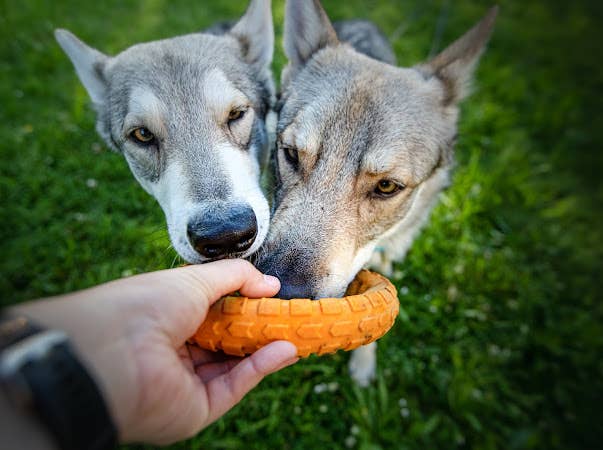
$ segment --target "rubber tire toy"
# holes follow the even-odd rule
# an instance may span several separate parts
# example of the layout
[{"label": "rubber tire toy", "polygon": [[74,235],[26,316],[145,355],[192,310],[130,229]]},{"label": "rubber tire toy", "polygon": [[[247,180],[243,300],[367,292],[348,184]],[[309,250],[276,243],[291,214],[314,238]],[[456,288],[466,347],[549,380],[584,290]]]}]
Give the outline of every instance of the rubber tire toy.
[{"label": "rubber tire toy", "polygon": [[362,269],[349,286],[344,298],[324,298],[319,300],[266,298],[254,299],[232,296],[224,297],[211,306],[205,320],[192,338],[201,348],[216,351],[221,350],[226,354],[240,356],[252,353],[272,341],[285,339],[296,345],[299,357],[306,357],[311,354],[321,355],[342,350],[348,351],[369,343],[383,336],[392,326],[398,314],[399,306],[396,289],[384,276]]}]

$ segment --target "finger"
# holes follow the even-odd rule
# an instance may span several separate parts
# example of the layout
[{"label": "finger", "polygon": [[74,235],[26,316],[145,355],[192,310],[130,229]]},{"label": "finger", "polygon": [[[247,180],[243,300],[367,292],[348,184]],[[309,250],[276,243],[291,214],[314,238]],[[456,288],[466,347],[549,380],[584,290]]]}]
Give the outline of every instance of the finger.
[{"label": "finger", "polygon": [[182,346],[177,350],[177,354],[181,361],[185,367],[189,372],[194,372],[195,368],[194,367],[194,363],[191,356],[190,351],[187,346]]},{"label": "finger", "polygon": [[296,347],[288,341],[274,341],[243,360],[228,372],[213,379],[207,384],[207,388],[210,411],[210,422],[214,421],[240,401],[244,395],[254,387],[267,375],[296,362],[298,360]]},{"label": "finger", "polygon": [[176,346],[180,346],[193,335],[206,316],[208,307],[218,299],[223,296],[238,290],[244,295],[254,297],[273,296],[280,288],[280,283],[275,277],[265,276],[248,262],[240,260],[223,260],[201,265],[192,265],[167,271],[161,275],[155,275],[155,279],[164,279],[163,287],[167,285],[166,279],[171,287],[168,293],[163,294],[164,299],[161,303],[161,319],[165,331]]},{"label": "finger", "polygon": [[222,352],[215,352],[208,350],[203,349],[198,346],[194,344],[187,343],[188,352],[193,363],[194,367],[205,364],[210,363],[219,362],[223,362],[227,360],[233,359],[233,356],[227,355]]},{"label": "finger", "polygon": [[197,280],[211,304],[221,297],[236,291],[240,291],[242,295],[250,297],[269,297],[275,295],[280,288],[280,283],[278,279],[272,276],[263,274],[247,261],[239,259],[233,259],[229,260],[222,260],[201,265],[187,266],[177,270],[185,271]]},{"label": "finger", "polygon": [[231,359],[226,361],[209,363],[198,366],[195,368],[195,372],[200,379],[204,383],[208,383],[215,378],[230,371],[234,367],[240,363],[241,359],[237,358],[238,359]]}]

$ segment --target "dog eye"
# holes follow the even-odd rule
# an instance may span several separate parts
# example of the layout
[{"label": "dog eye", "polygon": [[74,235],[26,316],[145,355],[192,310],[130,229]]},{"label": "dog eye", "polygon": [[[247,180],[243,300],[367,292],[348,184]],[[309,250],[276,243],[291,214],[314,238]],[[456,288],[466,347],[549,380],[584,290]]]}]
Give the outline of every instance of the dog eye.
[{"label": "dog eye", "polygon": [[130,137],[140,144],[147,145],[151,144],[154,141],[155,137],[148,129],[144,127],[139,127],[141,128],[137,128],[130,133]]},{"label": "dog eye", "polygon": [[299,156],[298,151],[296,148],[288,146],[282,146],[283,151],[287,161],[296,169],[297,169],[299,162]]},{"label": "dog eye", "polygon": [[396,182],[392,180],[386,179],[381,179],[377,184],[374,190],[374,193],[381,197],[390,197],[404,189],[405,186]]},{"label": "dog eye", "polygon": [[228,116],[228,122],[229,124],[235,121],[242,119],[245,114],[246,111],[241,109],[235,109],[231,110]]}]

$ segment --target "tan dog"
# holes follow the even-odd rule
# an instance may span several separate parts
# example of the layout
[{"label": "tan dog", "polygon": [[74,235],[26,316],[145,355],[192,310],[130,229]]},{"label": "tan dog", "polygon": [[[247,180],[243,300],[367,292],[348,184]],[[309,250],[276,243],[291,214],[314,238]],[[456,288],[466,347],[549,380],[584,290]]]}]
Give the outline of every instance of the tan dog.
[{"label": "tan dog", "polygon": [[[410,68],[395,68],[390,47],[375,26],[365,21],[344,22],[333,27],[318,0],[287,0],[284,45],[289,63],[283,74],[282,96],[277,129],[278,148],[273,158],[276,183],[271,229],[257,261],[259,269],[280,278],[282,285],[279,296],[284,298],[340,296],[359,269],[368,264],[388,274],[394,261],[402,259],[428,216],[440,192],[449,182],[460,102],[467,94],[471,77],[492,30],[498,8],[492,8],[478,24],[432,60]],[[350,365],[353,379],[365,386],[375,375],[375,346],[356,350]]]}]

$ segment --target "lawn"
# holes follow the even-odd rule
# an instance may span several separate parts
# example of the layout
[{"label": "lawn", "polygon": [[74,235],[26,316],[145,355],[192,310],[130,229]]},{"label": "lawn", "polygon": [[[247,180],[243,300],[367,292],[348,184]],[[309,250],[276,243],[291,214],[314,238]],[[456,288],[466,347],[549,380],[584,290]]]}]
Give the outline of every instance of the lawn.
[{"label": "lawn", "polygon": [[[603,117],[601,113],[603,88],[602,43],[603,8],[598,1],[552,2],[503,1],[495,33],[478,71],[475,93],[463,106],[454,185],[444,194],[430,222],[403,263],[398,263],[394,280],[400,291],[401,313],[393,330],[380,341],[378,382],[366,390],[354,388],[346,373],[347,354],[307,359],[266,380],[229,414],[193,439],[170,447],[174,449],[348,449],[593,449],[603,440],[603,315],[600,272],[603,267]],[[169,243],[160,207],[136,184],[122,157],[109,151],[94,132],[94,117],[85,92],[52,35],[53,28],[66,27],[103,52],[115,53],[134,43],[196,31],[216,21],[241,15],[245,1],[111,0],[101,2],[1,0],[0,5],[0,193],[2,199],[0,285],[4,305],[36,297],[61,293],[136,273],[174,266],[181,263]],[[363,17],[373,19],[391,39],[401,65],[414,65],[468,29],[490,6],[487,1],[382,0],[323,1],[332,19]],[[273,0],[278,39],[274,68],[277,78],[285,61],[281,47],[283,0]]]}]

